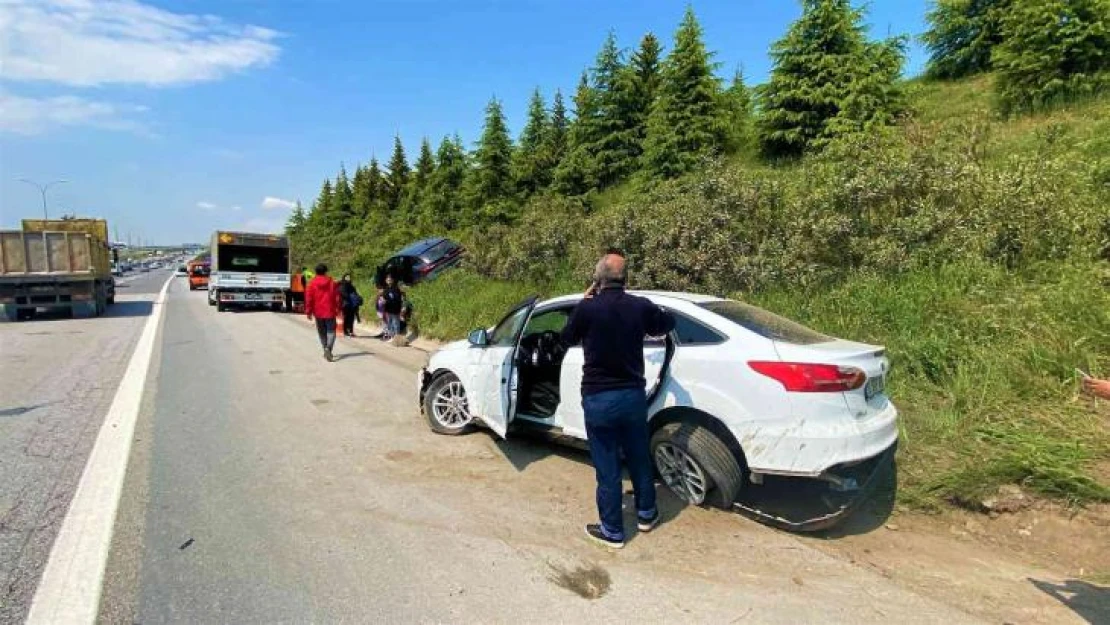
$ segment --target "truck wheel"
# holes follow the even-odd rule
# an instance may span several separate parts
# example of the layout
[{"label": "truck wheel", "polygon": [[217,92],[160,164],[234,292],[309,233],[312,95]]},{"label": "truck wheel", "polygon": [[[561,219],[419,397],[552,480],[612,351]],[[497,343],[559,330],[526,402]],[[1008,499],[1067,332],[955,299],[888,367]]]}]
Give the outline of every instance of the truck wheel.
[{"label": "truck wheel", "polygon": [[436,433],[448,435],[459,435],[472,430],[473,419],[469,412],[465,389],[457,377],[452,374],[445,374],[434,380],[425,391],[423,411],[430,428]]},{"label": "truck wheel", "polygon": [[221,301],[218,301],[216,305],[217,307],[217,311],[220,312],[224,312],[227,310],[227,306]]},{"label": "truck wheel", "polygon": [[271,311],[277,313],[278,313],[282,312],[283,308],[283,304],[279,303],[272,303],[271,306]]},{"label": "truck wheel", "polygon": [[690,504],[699,506],[708,505],[729,510],[743,486],[743,473],[738,462],[725,444],[712,432],[698,425],[680,422],[665,425],[652,436],[650,445],[657,470],[664,482],[675,495]]}]

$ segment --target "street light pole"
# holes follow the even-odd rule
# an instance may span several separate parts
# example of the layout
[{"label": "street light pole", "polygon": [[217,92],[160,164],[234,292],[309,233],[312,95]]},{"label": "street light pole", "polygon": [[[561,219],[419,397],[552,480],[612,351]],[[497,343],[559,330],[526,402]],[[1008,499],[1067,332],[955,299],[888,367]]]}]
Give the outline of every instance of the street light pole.
[{"label": "street light pole", "polygon": [[57,180],[49,182],[44,185],[41,185],[34,181],[27,179],[19,179],[19,181],[27,183],[37,188],[40,192],[42,199],[44,215],[45,220],[49,220],[47,208],[46,192],[51,186],[69,182],[66,180]]}]

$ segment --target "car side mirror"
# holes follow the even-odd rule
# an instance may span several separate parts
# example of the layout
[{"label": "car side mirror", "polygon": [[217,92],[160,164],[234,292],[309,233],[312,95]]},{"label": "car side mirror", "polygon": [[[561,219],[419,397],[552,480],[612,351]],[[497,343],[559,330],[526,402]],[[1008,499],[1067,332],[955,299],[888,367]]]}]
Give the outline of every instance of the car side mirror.
[{"label": "car side mirror", "polygon": [[485,347],[488,343],[488,335],[486,329],[478,329],[471,332],[468,336],[468,341],[472,346],[481,347]]}]

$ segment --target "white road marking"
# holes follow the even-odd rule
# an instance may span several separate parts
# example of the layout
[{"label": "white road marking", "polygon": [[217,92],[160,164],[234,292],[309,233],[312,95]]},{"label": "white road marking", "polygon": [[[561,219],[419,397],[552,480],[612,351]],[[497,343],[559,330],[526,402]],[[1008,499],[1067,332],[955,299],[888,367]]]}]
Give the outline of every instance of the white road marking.
[{"label": "white road marking", "polygon": [[136,422],[168,288],[173,281],[169,277],[154,301],[152,312],[145,325],[103,423],[51,552],[32,603],[26,623],[30,625],[63,624],[93,624],[97,616],[104,575]]}]

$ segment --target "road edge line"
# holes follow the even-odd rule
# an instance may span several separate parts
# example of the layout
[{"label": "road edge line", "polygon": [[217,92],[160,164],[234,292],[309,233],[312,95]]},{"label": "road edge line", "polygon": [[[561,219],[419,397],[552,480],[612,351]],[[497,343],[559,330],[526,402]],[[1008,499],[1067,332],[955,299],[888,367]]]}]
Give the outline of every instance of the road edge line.
[{"label": "road edge line", "polygon": [[151,315],[147,320],[105,417],[45,566],[25,621],[26,625],[41,625],[94,623],[97,619],[104,576],[134,433],[168,290],[174,279],[171,274],[154,300]]}]

